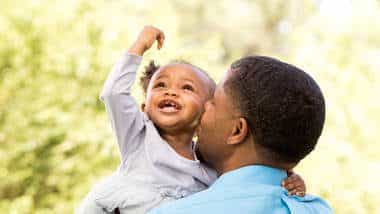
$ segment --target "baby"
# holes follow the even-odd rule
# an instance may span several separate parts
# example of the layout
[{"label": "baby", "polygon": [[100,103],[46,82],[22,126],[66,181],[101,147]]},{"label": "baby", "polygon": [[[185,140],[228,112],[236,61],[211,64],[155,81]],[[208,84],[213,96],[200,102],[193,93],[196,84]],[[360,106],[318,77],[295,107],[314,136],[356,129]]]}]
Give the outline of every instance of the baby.
[{"label": "baby", "polygon": [[[205,189],[213,183],[217,176],[214,170],[209,168],[197,159],[194,149],[193,137],[204,109],[205,102],[212,97],[215,87],[215,82],[201,69],[188,63],[180,62],[171,63],[153,70],[145,79],[146,83],[146,99],[140,110],[135,100],[131,95],[131,87],[135,80],[137,71],[144,53],[157,41],[159,50],[162,46],[164,41],[164,35],[159,29],[147,26],[142,31],[135,42],[129,50],[115,66],[105,82],[100,98],[104,103],[114,131],[116,135],[121,157],[121,163],[118,170],[114,174],[95,186],[82,203],[78,211],[80,213],[145,213],[159,204],[178,199]],[[292,186],[288,190],[304,191],[304,186],[299,177],[292,176],[288,178]]]}]

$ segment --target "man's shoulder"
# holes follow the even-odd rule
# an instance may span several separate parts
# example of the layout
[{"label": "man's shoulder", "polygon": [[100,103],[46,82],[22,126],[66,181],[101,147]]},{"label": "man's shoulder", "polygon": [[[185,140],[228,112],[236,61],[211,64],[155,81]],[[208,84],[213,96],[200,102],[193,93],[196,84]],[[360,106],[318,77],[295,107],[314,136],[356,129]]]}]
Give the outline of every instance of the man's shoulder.
[{"label": "man's shoulder", "polygon": [[284,203],[288,208],[291,214],[292,213],[308,213],[317,214],[321,213],[325,214],[333,213],[332,209],[327,202],[322,199],[322,198],[312,195],[307,195],[303,197],[282,195],[282,200]]},{"label": "man's shoulder", "polygon": [[[202,191],[188,197],[172,202],[170,202],[152,210],[150,213],[158,214],[161,213],[202,213],[234,213],[239,210],[239,213],[260,213],[265,212],[268,208],[274,205],[273,209],[277,209],[277,213],[286,213],[286,207],[280,206],[281,200],[278,193],[279,189],[274,190],[268,187],[267,191],[260,191],[261,187],[255,188],[247,186],[244,188],[241,186],[237,187],[233,187],[213,189],[213,188]],[[276,197],[272,194],[277,191]],[[283,212],[279,212],[282,208]]]},{"label": "man's shoulder", "polygon": [[161,205],[157,208],[153,209],[150,213],[154,214],[159,213],[181,213],[181,211],[186,212],[184,211],[193,210],[195,206],[202,206],[202,205],[207,203],[207,198],[208,198],[212,197],[213,193],[208,190],[203,190],[203,191],[196,193],[185,198],[184,198],[171,202]]},{"label": "man's shoulder", "polygon": [[327,214],[332,213],[332,210],[328,204],[319,197],[308,195],[302,198],[293,196],[287,196],[286,192],[282,188],[264,185],[264,186],[247,187],[242,189],[236,187],[231,189],[227,188],[222,190],[206,190],[195,194],[186,198],[165,204],[151,211],[150,213],[157,214],[163,213],[167,214],[174,213],[180,214],[181,213],[234,213],[238,211],[241,213],[282,213],[286,214],[291,213],[296,213]]}]

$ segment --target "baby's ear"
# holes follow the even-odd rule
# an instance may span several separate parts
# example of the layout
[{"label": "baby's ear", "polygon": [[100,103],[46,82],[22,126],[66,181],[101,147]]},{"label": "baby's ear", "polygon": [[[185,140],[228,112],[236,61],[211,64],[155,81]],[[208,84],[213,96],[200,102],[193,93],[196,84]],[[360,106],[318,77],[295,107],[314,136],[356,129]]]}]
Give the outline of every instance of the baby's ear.
[{"label": "baby's ear", "polygon": [[145,106],[146,106],[144,102],[143,102],[140,107],[142,112],[145,112]]}]

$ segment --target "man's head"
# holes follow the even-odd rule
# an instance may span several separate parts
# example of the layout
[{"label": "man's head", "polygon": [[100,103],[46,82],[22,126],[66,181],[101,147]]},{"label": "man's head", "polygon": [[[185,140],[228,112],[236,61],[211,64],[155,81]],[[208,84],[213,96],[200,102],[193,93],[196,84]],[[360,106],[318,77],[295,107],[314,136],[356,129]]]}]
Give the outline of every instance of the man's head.
[{"label": "man's head", "polygon": [[214,98],[206,104],[205,112],[201,121],[199,149],[202,155],[211,165],[215,166],[228,159],[252,161],[277,167],[294,166],[302,159],[313,150],[321,133],[325,118],[325,105],[322,93],[316,82],[305,72],[293,66],[272,58],[260,56],[251,56],[240,59],[233,63],[225,78],[217,87]]},{"label": "man's head", "polygon": [[175,61],[167,65],[160,67],[151,64],[148,66],[144,75],[141,79],[142,86],[146,95],[146,99],[142,109],[150,118],[160,131],[170,132],[187,131],[194,131],[204,110],[204,103],[211,98],[215,87],[214,81],[201,69],[188,63]]}]

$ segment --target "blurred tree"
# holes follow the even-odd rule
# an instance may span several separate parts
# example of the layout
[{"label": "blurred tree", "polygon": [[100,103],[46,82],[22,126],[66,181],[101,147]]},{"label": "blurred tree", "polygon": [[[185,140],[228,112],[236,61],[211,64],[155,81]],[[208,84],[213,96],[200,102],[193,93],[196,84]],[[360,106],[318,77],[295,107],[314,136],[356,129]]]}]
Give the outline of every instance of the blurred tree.
[{"label": "blurred tree", "polygon": [[[162,28],[168,37],[162,51],[151,51],[144,57],[143,64],[152,58],[162,63],[174,58],[184,58],[208,70],[215,79],[219,79],[229,64],[243,55],[260,54],[275,56],[307,69],[319,82],[326,97],[328,113],[326,126],[317,150],[296,169],[304,176],[311,193],[322,195],[331,203],[337,213],[378,213],[380,168],[377,139],[380,117],[380,102],[376,99],[379,88],[380,28],[380,2],[373,0],[358,1],[340,0],[306,0],[300,1],[260,0],[182,1],[178,0],[88,1],[83,0],[51,1],[1,0],[0,18],[0,209],[6,213],[70,213],[99,178],[107,175],[117,167],[119,159],[111,130],[102,104],[97,97],[109,70],[120,54],[127,48],[144,25],[151,24]],[[141,91],[136,87],[133,92],[139,100],[143,99]]]}]

